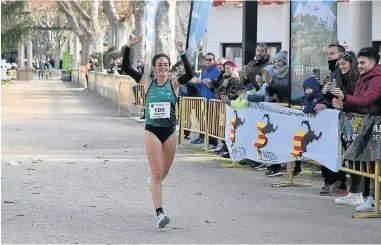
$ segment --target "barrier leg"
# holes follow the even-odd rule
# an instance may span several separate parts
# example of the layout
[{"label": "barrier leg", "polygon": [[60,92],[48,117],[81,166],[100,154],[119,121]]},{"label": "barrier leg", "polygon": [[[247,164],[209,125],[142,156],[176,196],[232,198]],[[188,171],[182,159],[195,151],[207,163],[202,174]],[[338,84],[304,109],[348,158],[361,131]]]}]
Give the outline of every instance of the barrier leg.
[{"label": "barrier leg", "polygon": [[287,166],[289,174],[289,181],[287,182],[271,183],[271,187],[310,187],[311,185],[312,184],[304,183],[294,183],[294,179],[293,174],[294,163],[292,162],[288,163],[287,162]]},{"label": "barrier leg", "polygon": [[179,107],[180,111],[179,115],[180,129],[179,144],[182,145],[184,144],[184,129],[185,111],[185,106],[182,97],[180,97]]},{"label": "barrier leg", "polygon": [[375,184],[374,190],[375,198],[374,200],[375,204],[375,211],[373,212],[367,213],[355,214],[354,213],[353,218],[357,219],[372,218],[381,218],[380,205],[380,160],[376,160],[375,163],[375,180],[374,178]]},{"label": "barrier leg", "polygon": [[236,161],[234,161],[231,163],[218,164],[218,167],[225,168],[246,168],[250,167],[248,165],[244,165],[238,164],[238,162]]}]

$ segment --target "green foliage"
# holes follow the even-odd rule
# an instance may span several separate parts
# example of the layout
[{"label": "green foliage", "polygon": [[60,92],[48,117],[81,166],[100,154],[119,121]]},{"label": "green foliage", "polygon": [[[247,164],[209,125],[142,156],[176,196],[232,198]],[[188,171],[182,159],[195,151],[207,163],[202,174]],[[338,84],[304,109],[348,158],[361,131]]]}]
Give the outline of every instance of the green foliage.
[{"label": "green foliage", "polygon": [[2,52],[8,51],[12,49],[17,49],[19,42],[33,31],[31,27],[32,20],[30,14],[23,12],[26,5],[26,1],[7,1],[1,3],[1,35],[2,39],[1,46]]}]

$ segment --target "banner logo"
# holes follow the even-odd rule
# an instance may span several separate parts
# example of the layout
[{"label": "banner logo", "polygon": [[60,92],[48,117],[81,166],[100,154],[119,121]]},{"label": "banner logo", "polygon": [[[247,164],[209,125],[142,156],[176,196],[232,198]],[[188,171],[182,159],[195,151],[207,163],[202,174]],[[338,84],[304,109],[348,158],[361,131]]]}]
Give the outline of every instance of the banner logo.
[{"label": "banner logo", "polygon": [[301,127],[304,123],[308,128],[308,131],[304,131],[298,130],[295,133],[293,146],[294,144],[294,149],[291,153],[292,156],[294,160],[298,160],[302,158],[302,154],[307,151],[307,146],[315,140],[318,141],[322,136],[322,131],[317,137],[314,132],[314,131],[311,130],[311,127],[309,121],[305,120],[306,121],[302,121]]},{"label": "banner logo", "polygon": [[256,124],[258,131],[258,138],[256,142],[254,143],[254,147],[257,151],[259,159],[261,160],[263,159],[261,149],[267,146],[268,140],[266,136],[268,134],[276,132],[277,128],[278,130],[278,124],[275,129],[274,126],[271,122],[270,124],[270,119],[269,114],[264,114],[263,119],[267,118],[267,123],[260,122],[256,122]]},{"label": "banner logo", "polygon": [[241,118],[239,118],[236,110],[234,110],[235,117],[232,117],[230,127],[230,148],[232,153],[234,142],[235,144],[236,136],[235,138],[236,131],[239,126],[244,125],[245,121],[244,119],[242,122]]}]

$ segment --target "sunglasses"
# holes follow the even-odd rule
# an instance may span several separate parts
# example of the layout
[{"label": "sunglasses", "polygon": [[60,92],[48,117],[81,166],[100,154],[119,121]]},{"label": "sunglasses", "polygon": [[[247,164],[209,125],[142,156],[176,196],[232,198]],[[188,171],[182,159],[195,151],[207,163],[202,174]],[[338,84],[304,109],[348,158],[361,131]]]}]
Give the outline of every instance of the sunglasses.
[{"label": "sunglasses", "polygon": [[214,60],[212,59],[205,59],[205,61],[209,61],[210,62]]},{"label": "sunglasses", "polygon": [[345,52],[339,54],[339,59],[343,58],[349,61],[350,62],[352,62],[352,58],[349,53]]}]

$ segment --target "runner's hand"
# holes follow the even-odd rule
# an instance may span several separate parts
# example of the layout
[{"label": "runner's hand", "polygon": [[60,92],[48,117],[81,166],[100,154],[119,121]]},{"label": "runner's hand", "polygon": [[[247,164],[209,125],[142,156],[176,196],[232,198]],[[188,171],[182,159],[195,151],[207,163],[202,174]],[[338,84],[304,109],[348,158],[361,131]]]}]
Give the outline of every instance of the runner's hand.
[{"label": "runner's hand", "polygon": [[129,43],[126,45],[130,48],[136,44],[140,43],[142,40],[143,36],[141,35],[138,37],[135,36],[131,34],[130,37]]},{"label": "runner's hand", "polygon": [[177,51],[181,53],[182,52],[184,52],[184,45],[182,41],[175,41],[175,44]]}]

